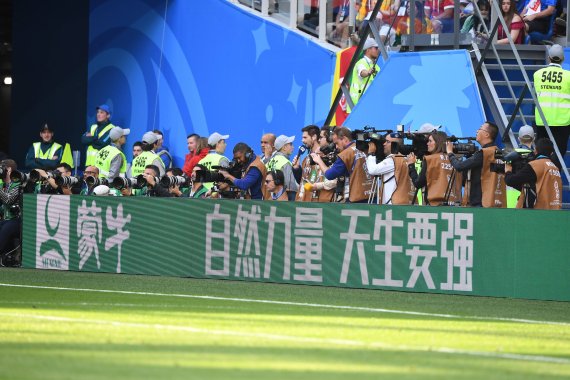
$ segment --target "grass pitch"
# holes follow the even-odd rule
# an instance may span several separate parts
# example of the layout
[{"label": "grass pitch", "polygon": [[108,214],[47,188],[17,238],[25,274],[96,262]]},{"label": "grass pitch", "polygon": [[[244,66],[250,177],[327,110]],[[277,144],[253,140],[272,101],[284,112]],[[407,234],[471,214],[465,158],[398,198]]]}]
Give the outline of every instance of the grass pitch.
[{"label": "grass pitch", "polygon": [[570,303],[516,300],[270,284],[157,277],[79,273],[15,269],[0,269],[0,379],[7,379],[251,379],[338,379],[417,378],[493,379],[570,378]]}]

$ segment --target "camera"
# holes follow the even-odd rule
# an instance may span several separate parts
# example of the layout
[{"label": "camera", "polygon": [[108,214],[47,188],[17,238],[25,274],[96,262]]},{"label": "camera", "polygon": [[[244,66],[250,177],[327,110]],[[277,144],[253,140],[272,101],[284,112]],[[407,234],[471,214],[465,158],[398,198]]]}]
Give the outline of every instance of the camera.
[{"label": "camera", "polygon": [[[135,188],[142,188],[148,185],[148,182],[144,175],[145,174],[141,174],[136,177],[136,186],[132,186]],[[155,184],[159,184],[160,182],[160,178],[156,177],[154,177],[154,180]]]},{"label": "camera", "polygon": [[162,177],[160,181],[161,185],[165,186],[166,187],[171,188],[175,186],[183,187],[189,185],[189,181],[187,177],[185,176],[166,176],[166,175]]},{"label": "camera", "polygon": [[196,177],[196,181],[204,183],[209,182],[224,182],[229,183],[222,174],[219,173],[220,170],[226,171],[234,177],[237,178],[241,178],[242,174],[242,164],[235,160],[231,160],[227,166],[212,166],[211,171],[206,169],[203,165],[197,165],[202,169],[195,172]]},{"label": "camera", "polygon": [[[330,166],[336,161],[338,153],[336,147],[335,143],[330,143],[325,146],[320,148],[321,157],[323,161],[326,166]],[[309,161],[310,165],[314,165],[316,164],[311,156],[309,154]]]},{"label": "camera", "polygon": [[76,177],[68,176],[59,176],[55,178],[55,181],[56,185],[64,187],[71,187],[79,183],[80,179]]},{"label": "camera", "polygon": [[14,182],[25,184],[29,182],[35,182],[38,180],[34,181],[31,181],[30,176],[30,174],[21,172],[19,171],[12,171],[10,174],[10,180]]},{"label": "camera", "polygon": [[89,176],[85,178],[84,181],[89,188],[95,187],[101,185],[106,185],[108,186],[109,184],[107,179],[104,179],[96,178],[92,176]]},{"label": "camera", "polygon": [[[495,160],[511,164],[513,173],[515,173],[521,169],[524,165],[531,161],[535,158],[534,154],[530,151],[524,152],[519,152],[515,150],[511,151],[503,149],[496,149],[494,156]],[[498,164],[492,164],[492,171],[500,173],[504,173],[504,166],[499,164],[496,168],[493,166]],[[497,170],[493,170],[494,167]]]},{"label": "camera", "polygon": [[376,146],[376,152],[383,152],[383,145],[386,141],[383,133],[392,133],[392,130],[377,130],[373,127],[369,126],[365,126],[362,130],[354,130],[351,137],[355,141],[355,145],[357,149],[365,153],[368,153],[368,146],[369,142],[373,142]]},{"label": "camera", "polygon": [[[447,138],[447,142],[448,141],[453,143],[453,152],[454,154],[470,156],[477,152],[478,150],[477,146],[472,141],[477,139],[474,137],[457,137],[453,135]],[[458,141],[466,141],[465,143],[461,143]]]},{"label": "camera", "polygon": [[140,188],[138,179],[136,178],[117,177],[113,179],[111,186],[116,189],[120,191],[126,188]]}]

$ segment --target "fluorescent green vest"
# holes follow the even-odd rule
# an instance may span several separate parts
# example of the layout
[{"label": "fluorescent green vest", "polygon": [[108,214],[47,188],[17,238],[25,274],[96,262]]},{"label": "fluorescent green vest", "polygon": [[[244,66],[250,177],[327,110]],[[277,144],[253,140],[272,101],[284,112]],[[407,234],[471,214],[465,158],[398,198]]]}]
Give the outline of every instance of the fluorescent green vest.
[{"label": "fluorescent green vest", "polygon": [[95,165],[99,170],[99,178],[107,178],[109,175],[112,160],[118,155],[122,155],[122,164],[120,170],[120,174],[126,174],[126,158],[122,151],[114,146],[110,145],[105,147],[98,151]]},{"label": "fluorescent green vest", "polygon": [[45,152],[42,152],[40,148],[41,144],[41,142],[35,142],[37,143],[33,143],[34,152],[34,156],[35,158],[44,159],[51,159],[55,155],[56,151],[62,147],[61,145],[55,142],[53,142],[51,147]]},{"label": "fluorescent green vest", "polygon": [[[221,161],[221,160],[226,157],[222,155],[217,153],[208,153],[205,157],[200,160],[198,164],[201,165],[205,166],[208,171],[212,171],[212,166],[219,166]],[[203,186],[207,188],[209,191],[213,186],[214,182],[206,182],[208,183],[203,183]]]},{"label": "fluorescent green vest", "polygon": [[279,154],[274,154],[272,158],[270,159],[266,165],[266,167],[268,171],[277,170],[281,170],[287,163],[291,164],[291,163],[286,157]]},{"label": "fluorescent green vest", "polygon": [[[372,83],[374,79],[374,76],[370,76],[365,78],[361,78],[358,72],[358,66],[364,65],[368,71],[372,66],[372,65],[368,58],[362,57],[356,64],[354,69],[352,73],[351,84],[349,93],[353,103],[356,105],[363,93]],[[375,64],[376,71],[379,72],[380,70],[379,65]],[[349,107],[346,108],[350,111]]]},{"label": "fluorescent green vest", "polygon": [[[161,160],[159,156],[151,151],[145,151],[135,158],[132,163],[131,170],[132,176],[135,177],[143,173],[146,167],[147,166],[152,164],[157,159]],[[125,170],[126,172],[126,165]]]},{"label": "fluorescent green vest", "polygon": [[[89,145],[87,149],[86,158],[86,166],[91,166],[95,165],[97,156],[98,150],[91,145]],[[116,127],[112,124],[110,124],[105,127],[96,135],[97,124],[93,124],[90,128],[91,135],[95,136],[95,134],[98,139],[113,128]]]},{"label": "fluorescent green vest", "polygon": [[[534,85],[539,103],[549,126],[565,126],[570,125],[570,72],[561,68],[557,65],[551,65],[539,70],[534,73]],[[535,108],[535,117],[536,125],[543,126],[544,122]]]}]

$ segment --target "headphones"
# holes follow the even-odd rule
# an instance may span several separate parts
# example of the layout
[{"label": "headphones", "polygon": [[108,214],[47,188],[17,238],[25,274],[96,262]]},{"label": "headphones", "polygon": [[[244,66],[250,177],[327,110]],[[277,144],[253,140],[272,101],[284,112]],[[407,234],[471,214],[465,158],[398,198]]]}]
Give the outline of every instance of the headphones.
[{"label": "headphones", "polygon": [[274,183],[276,186],[280,186],[283,185],[284,181],[284,175],[282,171],[278,170],[273,170],[268,172],[273,178]]},{"label": "headphones", "polygon": [[247,148],[249,149],[245,152],[244,157],[249,161],[253,153],[253,150],[251,148]]}]

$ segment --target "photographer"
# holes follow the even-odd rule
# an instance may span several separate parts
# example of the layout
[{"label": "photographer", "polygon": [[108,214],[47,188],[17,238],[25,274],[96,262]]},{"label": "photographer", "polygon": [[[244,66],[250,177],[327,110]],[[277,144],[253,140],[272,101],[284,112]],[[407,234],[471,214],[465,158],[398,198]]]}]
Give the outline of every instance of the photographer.
[{"label": "photographer", "polygon": [[562,200],[562,182],[559,170],[550,158],[554,151],[554,145],[548,138],[541,138],[536,143],[534,151],[536,158],[525,165],[517,172],[513,174],[511,164],[505,162],[505,182],[509,185],[521,191],[517,204],[517,208],[554,209],[560,209]]},{"label": "photographer", "polygon": [[99,185],[99,171],[97,167],[93,166],[87,166],[83,173],[83,183],[81,191],[80,190],[80,195],[92,195],[93,188]]},{"label": "photographer", "polygon": [[5,266],[8,258],[7,256],[13,248],[13,241],[20,236],[21,226],[21,217],[20,213],[22,205],[22,192],[21,183],[16,181],[11,181],[11,173],[17,170],[17,166],[15,160],[7,159],[0,162],[0,211],[1,215],[0,226],[0,265]]},{"label": "photographer", "polygon": [[326,165],[318,154],[312,153],[311,156],[325,174],[325,177],[330,180],[335,179],[340,179],[341,177],[348,178],[348,191],[345,183],[345,197],[352,203],[367,203],[372,185],[372,179],[365,170],[366,160],[366,154],[356,148],[352,134],[350,130],[344,127],[337,127],[333,133],[336,139],[336,147],[340,152],[337,159],[330,168]]},{"label": "photographer", "polygon": [[[166,175],[167,179],[163,178],[160,180],[163,185],[167,183],[172,186],[168,186],[169,191],[173,197],[188,197],[190,191],[189,182],[180,168],[171,168],[166,170]],[[178,183],[184,179],[184,183],[180,184]],[[166,180],[170,178],[170,181]]]},{"label": "photographer", "polygon": [[[40,180],[45,182],[43,186],[40,189],[40,193],[45,194],[57,194],[66,195],[79,194],[81,190],[81,185],[79,180],[72,176],[72,169],[70,165],[66,163],[61,163],[56,169],[58,173],[57,176],[52,175],[48,175],[48,173],[40,169],[36,169]],[[58,177],[62,177],[59,180]]]},{"label": "photographer", "polygon": [[427,143],[427,155],[425,155],[421,163],[421,170],[418,176],[415,165],[416,157],[413,152],[409,154],[407,158],[408,166],[408,173],[413,183],[416,188],[423,188],[423,197],[427,205],[436,206],[447,204],[455,204],[461,201],[461,186],[462,182],[461,177],[451,165],[447,154],[445,153],[447,136],[444,132],[434,131],[428,136]]},{"label": "photographer", "polygon": [[142,186],[140,196],[155,197],[171,197],[171,193],[170,193],[168,188],[160,183],[159,175],[160,171],[159,168],[154,165],[147,165],[147,166],[141,176],[137,178]]},{"label": "photographer", "polygon": [[[241,190],[243,199],[254,199],[256,200],[269,199],[264,183],[266,175],[266,168],[259,157],[255,155],[252,149],[247,144],[239,142],[234,148],[233,152],[234,156],[233,160],[242,166],[242,179],[237,178],[224,169],[220,169],[220,173],[232,184]],[[227,183],[222,183],[219,188],[224,191],[224,188],[229,187]]]},{"label": "photographer", "polygon": [[504,181],[504,176],[499,169],[499,165],[503,166],[503,161],[499,159],[495,159],[496,146],[494,142],[498,134],[498,128],[493,122],[485,121],[477,131],[476,137],[476,141],[481,145],[482,149],[476,152],[470,157],[462,161],[453,152],[453,142],[447,141],[446,148],[451,165],[458,171],[465,172],[466,181],[464,198],[468,200],[468,204],[473,207],[495,207],[502,208],[506,207],[506,187]]},{"label": "photographer", "polygon": [[[504,161],[511,163],[513,172],[516,173],[523,167],[528,159],[532,159],[534,154],[533,152],[533,148],[535,137],[534,129],[528,125],[522,125],[518,132],[518,136],[519,146],[512,152],[506,155]],[[521,192],[512,187],[507,185],[507,208],[516,208],[517,202]]]},{"label": "photographer", "polygon": [[288,201],[288,198],[286,190],[284,186],[285,177],[282,171],[278,170],[274,171],[269,171],[266,177],[265,182],[267,190],[271,195],[269,199],[275,201]]},{"label": "photographer", "polygon": [[[411,204],[415,194],[415,190],[409,177],[407,168],[406,157],[399,153],[399,147],[403,145],[403,139],[400,134],[396,132],[387,134],[383,139],[369,141],[368,156],[366,162],[366,168],[369,175],[380,176],[376,179],[380,197],[377,201],[381,204],[406,205]],[[380,153],[379,149],[383,149]]]}]

